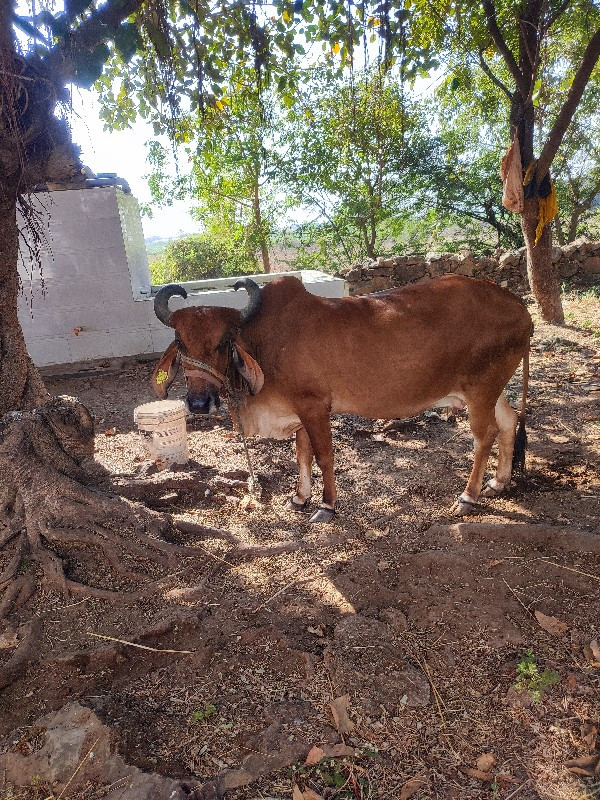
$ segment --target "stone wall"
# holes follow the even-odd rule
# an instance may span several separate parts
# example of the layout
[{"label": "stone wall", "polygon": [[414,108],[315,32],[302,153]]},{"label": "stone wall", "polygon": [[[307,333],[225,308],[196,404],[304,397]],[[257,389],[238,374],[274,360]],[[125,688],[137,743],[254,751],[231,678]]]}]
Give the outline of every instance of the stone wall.
[{"label": "stone wall", "polygon": [[[490,279],[521,294],[527,292],[525,248],[511,251],[497,251],[493,257],[476,257],[470,252],[459,254],[441,253],[430,253],[423,257],[409,256],[383,257],[341,270],[338,274],[348,282],[350,295],[359,295],[399,286],[451,272]],[[560,278],[578,286],[596,285],[600,283],[600,243],[581,238],[563,247],[553,247],[552,256]]]}]

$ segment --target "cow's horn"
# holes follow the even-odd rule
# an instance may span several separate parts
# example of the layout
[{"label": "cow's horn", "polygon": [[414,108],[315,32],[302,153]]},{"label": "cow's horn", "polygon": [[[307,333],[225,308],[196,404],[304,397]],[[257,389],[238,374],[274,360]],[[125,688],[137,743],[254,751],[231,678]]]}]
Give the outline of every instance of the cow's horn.
[{"label": "cow's horn", "polygon": [[182,286],[174,284],[169,284],[161,288],[157,293],[154,300],[154,310],[157,317],[164,325],[171,327],[171,313],[168,306],[169,299],[175,295],[187,298],[187,292]]},{"label": "cow's horn", "polygon": [[244,278],[235,283],[234,288],[236,291],[241,288],[245,288],[249,295],[249,300],[246,306],[241,313],[241,324],[247,324],[257,315],[261,308],[262,300],[260,287],[250,278]]}]

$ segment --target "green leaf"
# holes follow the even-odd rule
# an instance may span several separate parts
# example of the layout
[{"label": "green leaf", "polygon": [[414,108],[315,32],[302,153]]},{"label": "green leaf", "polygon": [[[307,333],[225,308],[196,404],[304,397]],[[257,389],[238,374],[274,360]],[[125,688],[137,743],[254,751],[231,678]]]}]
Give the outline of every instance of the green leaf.
[{"label": "green leaf", "polygon": [[67,17],[71,19],[78,16],[84,12],[91,4],[92,0],[65,0],[65,9]]},{"label": "green leaf", "polygon": [[129,62],[137,50],[142,49],[143,45],[140,35],[134,23],[123,23],[118,29],[114,37],[115,46],[124,62]]},{"label": "green leaf", "polygon": [[53,36],[58,37],[66,37],[69,32],[69,21],[66,14],[63,13],[54,18],[51,24],[51,28]]},{"label": "green leaf", "polygon": [[92,52],[82,52],[77,54],[75,62],[75,82],[79,87],[89,89],[102,74],[104,65],[108,59],[110,54],[110,50],[106,44],[100,44]]},{"label": "green leaf", "polygon": [[167,60],[169,58],[171,49],[169,41],[167,37],[154,23],[149,20],[145,20],[144,25],[147,32],[160,58]]}]

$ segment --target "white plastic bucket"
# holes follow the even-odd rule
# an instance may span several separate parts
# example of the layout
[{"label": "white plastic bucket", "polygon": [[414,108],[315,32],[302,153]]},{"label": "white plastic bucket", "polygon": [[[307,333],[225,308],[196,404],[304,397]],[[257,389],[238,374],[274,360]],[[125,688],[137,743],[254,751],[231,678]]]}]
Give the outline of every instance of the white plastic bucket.
[{"label": "white plastic bucket", "polygon": [[179,400],[166,400],[147,403],[134,409],[134,420],[140,433],[143,437],[149,457],[162,468],[174,463],[185,464],[189,459],[186,425],[186,411],[184,402]]}]

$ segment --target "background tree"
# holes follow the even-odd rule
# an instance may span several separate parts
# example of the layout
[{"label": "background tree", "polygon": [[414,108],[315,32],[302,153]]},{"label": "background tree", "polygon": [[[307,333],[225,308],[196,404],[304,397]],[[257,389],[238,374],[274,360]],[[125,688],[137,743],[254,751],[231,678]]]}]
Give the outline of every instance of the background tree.
[{"label": "background tree", "polygon": [[289,112],[285,132],[286,151],[280,165],[281,178],[295,202],[319,221],[304,226],[305,244],[309,251],[319,244],[322,252],[348,263],[367,257],[373,258],[386,247],[385,239],[397,236],[419,185],[427,156],[428,138],[420,133],[425,123],[416,105],[407,99],[394,73],[374,68],[363,72],[354,72],[343,81],[323,70],[317,70]]},{"label": "background tree", "polygon": [[[522,235],[515,217],[502,206],[502,187],[498,167],[505,148],[503,131],[482,115],[474,112],[472,96],[466,103],[458,87],[448,88],[456,78],[449,78],[435,100],[430,100],[429,109],[437,127],[431,158],[426,165],[428,188],[419,198],[419,207],[435,209],[433,234],[437,232],[438,245],[445,249],[459,250],[466,247],[480,252],[493,250],[497,247],[514,248],[522,245]],[[471,86],[463,88],[471,93]]]},{"label": "background tree", "polygon": [[[600,9],[590,0],[560,2],[553,0],[527,0],[523,2],[484,0],[481,6],[468,3],[454,3],[450,17],[447,5],[433,0],[418,0],[414,5],[413,33],[445,54],[449,67],[468,73],[481,68],[507,99],[506,141],[518,133],[521,159],[525,168],[535,162],[521,223],[526,248],[529,281],[544,318],[556,322],[563,322],[558,278],[551,264],[551,228],[546,224],[536,244],[536,234],[540,213],[540,192],[545,193],[548,173],[582,97],[600,54]],[[536,92],[539,80],[543,85],[550,68],[553,75],[561,73],[564,79],[557,85],[556,116],[547,126],[547,134],[542,142],[535,142]]]},{"label": "background tree", "polygon": [[150,265],[152,284],[179,283],[183,281],[191,281],[225,277],[247,273],[255,273],[259,271],[259,266],[252,252],[242,247],[237,239],[231,237],[228,229],[223,234],[213,233],[194,234],[177,239],[167,244],[163,254]]},{"label": "background tree", "polygon": [[[227,273],[233,273],[236,264],[243,271],[271,271],[269,248],[270,238],[277,207],[273,182],[274,162],[272,150],[277,146],[275,117],[278,100],[274,92],[257,84],[255,74],[246,72],[228,77],[227,89],[201,117],[189,114],[177,122],[177,139],[186,139],[185,150],[192,170],[182,179],[174,178],[165,169],[169,153],[155,141],[150,150],[150,159],[153,169],[150,183],[154,200],[159,203],[170,203],[173,197],[188,197],[194,204],[192,212],[217,247],[219,240],[232,257],[232,267]],[[257,254],[262,263],[262,268],[257,269]]]}]

